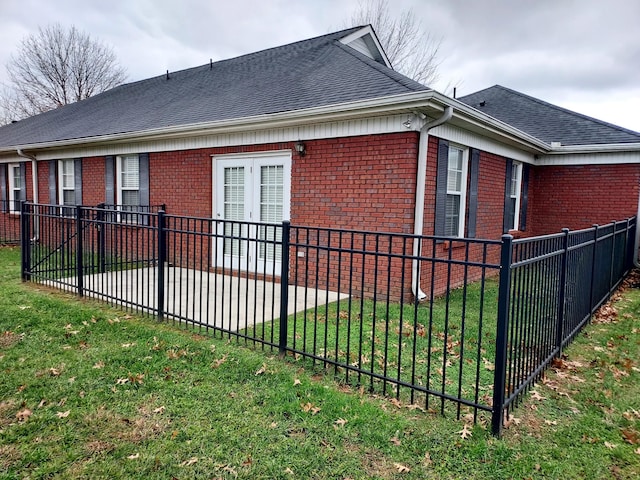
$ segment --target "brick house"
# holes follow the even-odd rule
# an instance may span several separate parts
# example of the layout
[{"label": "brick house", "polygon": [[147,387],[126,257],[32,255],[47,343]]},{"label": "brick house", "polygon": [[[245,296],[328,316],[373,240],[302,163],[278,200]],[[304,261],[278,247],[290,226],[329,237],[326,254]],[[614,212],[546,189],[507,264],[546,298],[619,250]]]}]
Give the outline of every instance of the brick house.
[{"label": "brick house", "polygon": [[[498,238],[505,232],[526,236],[553,232],[563,227],[576,229],[637,214],[640,177],[640,133],[602,122],[498,86],[457,99],[449,98],[394,71],[370,26],[357,27],[271,49],[119,86],[102,94],[0,128],[0,198],[5,216],[10,216],[16,201],[26,199],[39,203],[96,205],[103,202],[128,208],[164,204],[170,213],[221,219],[277,222],[289,218],[293,224],[457,237]],[[248,259],[239,259],[249,270]]]}]

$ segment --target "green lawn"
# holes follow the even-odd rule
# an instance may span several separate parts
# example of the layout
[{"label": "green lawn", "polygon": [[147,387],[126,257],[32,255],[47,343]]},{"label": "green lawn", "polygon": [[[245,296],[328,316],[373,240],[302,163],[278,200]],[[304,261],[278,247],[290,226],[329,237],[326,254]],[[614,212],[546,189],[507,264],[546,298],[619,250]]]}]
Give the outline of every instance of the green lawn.
[{"label": "green lawn", "polygon": [[617,312],[590,326],[566,352],[567,356],[514,412],[502,439],[493,438],[484,424],[472,425],[418,409],[408,403],[372,396],[304,369],[301,362],[285,361],[231,341],[217,340],[157,322],[153,318],[133,316],[99,303],[19,281],[19,250],[5,247],[0,250],[0,478],[281,478],[285,479],[428,478],[502,479],[507,478],[639,478],[640,470],[640,290],[628,288],[613,305]]}]

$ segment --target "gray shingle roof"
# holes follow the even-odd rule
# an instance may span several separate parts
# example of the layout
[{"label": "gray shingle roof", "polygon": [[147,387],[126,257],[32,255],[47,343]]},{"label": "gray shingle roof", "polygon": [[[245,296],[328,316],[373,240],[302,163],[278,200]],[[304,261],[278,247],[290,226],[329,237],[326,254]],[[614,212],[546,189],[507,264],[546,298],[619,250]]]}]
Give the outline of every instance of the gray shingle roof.
[{"label": "gray shingle roof", "polygon": [[640,142],[640,133],[636,132],[568,110],[499,85],[488,88],[457,99],[495,118],[513,126],[547,143],[560,142],[564,145],[612,144],[623,143],[635,143]]},{"label": "gray shingle roof", "polygon": [[169,79],[164,75],[123,85],[80,102],[62,107],[0,128],[0,147],[66,140],[231,119],[296,110],[424,90],[428,88],[380,64],[351,48],[340,43],[339,39],[361,29],[357,27],[298,42],[169,74]]}]

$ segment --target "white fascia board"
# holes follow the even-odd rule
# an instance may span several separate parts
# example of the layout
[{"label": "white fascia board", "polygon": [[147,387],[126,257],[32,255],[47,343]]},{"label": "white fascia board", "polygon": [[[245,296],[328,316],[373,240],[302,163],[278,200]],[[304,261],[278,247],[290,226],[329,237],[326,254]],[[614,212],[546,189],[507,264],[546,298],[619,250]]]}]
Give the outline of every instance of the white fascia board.
[{"label": "white fascia board", "polygon": [[225,120],[123,133],[103,135],[87,138],[18,145],[6,147],[0,151],[12,154],[18,149],[31,151],[44,149],[117,142],[154,140],[160,137],[167,138],[201,135],[207,133],[232,133],[240,131],[259,130],[296,125],[354,118],[360,118],[373,115],[408,112],[430,107],[442,108],[431,104],[433,90],[427,90],[385,97],[310,108],[306,109]]},{"label": "white fascia board", "polygon": [[563,146],[553,147],[548,153],[548,155],[579,154],[597,153],[633,152],[640,152],[640,143],[622,143],[618,144],[604,144],[582,145]]},{"label": "white fascia board", "polygon": [[534,153],[546,153],[550,150],[547,144],[513,127],[433,90],[425,90],[377,98],[310,108],[306,109],[225,120],[98,136],[80,139],[72,139],[41,143],[17,145],[1,149],[0,154],[15,155],[17,148],[37,154],[39,150],[66,148],[118,143],[135,141],[139,142],[213,134],[233,133],[293,126],[304,124],[344,120],[399,113],[420,112],[432,116],[441,112],[449,105],[454,108],[454,118],[462,123],[461,127],[474,127],[489,134],[495,141],[502,141]]},{"label": "white fascia board", "polygon": [[371,25],[367,25],[361,29],[351,34],[344,37],[339,40],[342,44],[347,45],[352,42],[364,36],[369,35],[375,44],[378,51],[386,66],[389,68],[393,69],[393,68],[376,34]]},{"label": "white fascia board", "polygon": [[536,165],[541,166],[567,166],[590,165],[634,164],[640,164],[640,151],[634,151],[601,152],[581,152],[546,155],[539,157],[536,161]]}]

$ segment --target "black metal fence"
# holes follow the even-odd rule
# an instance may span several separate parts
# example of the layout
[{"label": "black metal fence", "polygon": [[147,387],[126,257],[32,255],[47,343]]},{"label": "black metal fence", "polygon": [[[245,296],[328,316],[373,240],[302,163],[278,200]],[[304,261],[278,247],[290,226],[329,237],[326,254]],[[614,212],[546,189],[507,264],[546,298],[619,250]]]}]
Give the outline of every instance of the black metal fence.
[{"label": "black metal fence", "polygon": [[[393,397],[416,408],[491,420],[493,432],[499,435],[504,416],[617,285],[632,264],[635,219],[596,228],[531,239],[513,240],[508,235],[499,240],[456,239],[296,226],[206,219],[150,212],[135,221],[119,216],[118,209],[75,207],[73,217],[51,206],[24,204],[22,215],[23,279],[45,283],[109,301],[167,319],[280,352],[296,361],[332,374],[346,384]],[[420,289],[426,296],[426,302],[407,301]]]},{"label": "black metal fence", "polygon": [[17,245],[20,241],[20,218],[19,214],[20,210],[20,202],[16,202],[5,200],[0,200],[0,245]]}]

